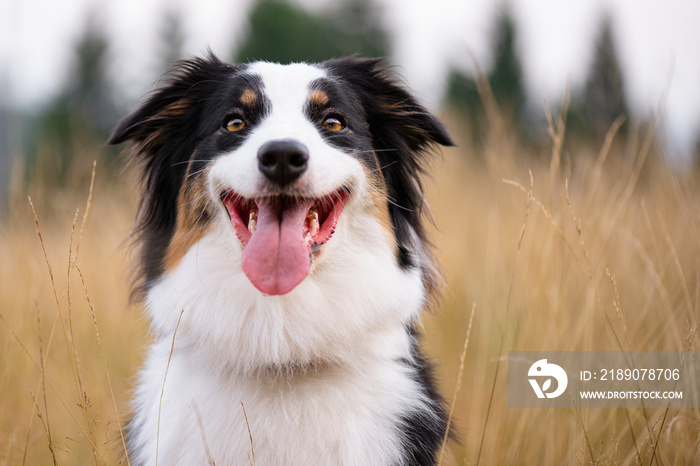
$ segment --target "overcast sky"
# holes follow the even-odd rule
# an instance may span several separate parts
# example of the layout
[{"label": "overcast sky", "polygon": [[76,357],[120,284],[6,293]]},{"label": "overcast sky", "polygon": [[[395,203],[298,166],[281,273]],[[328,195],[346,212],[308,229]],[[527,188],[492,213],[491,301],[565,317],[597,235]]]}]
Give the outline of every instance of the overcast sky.
[{"label": "overcast sky", "polygon": [[[700,129],[700,2],[694,0],[510,0],[515,19],[526,85],[535,104],[560,101],[568,81],[574,89],[583,84],[592,56],[592,44],[603,13],[611,16],[632,111],[647,116],[661,105],[663,125],[676,153],[690,153]],[[38,106],[65,85],[73,47],[90,9],[96,14],[111,41],[110,76],[124,90],[127,101],[134,101],[153,86],[162,65],[158,40],[164,11],[170,8],[183,16],[186,38],[185,51],[189,54],[202,53],[208,47],[223,57],[231,56],[233,44],[244,36],[250,0],[0,0],[0,86],[0,98],[19,106]],[[449,65],[471,69],[472,54],[487,68],[491,62],[489,38],[499,3],[487,0],[377,0],[383,7],[385,24],[395,38],[393,58],[402,67],[406,79],[428,106],[437,107],[441,99]],[[334,3],[327,0],[297,0],[310,10]]]}]

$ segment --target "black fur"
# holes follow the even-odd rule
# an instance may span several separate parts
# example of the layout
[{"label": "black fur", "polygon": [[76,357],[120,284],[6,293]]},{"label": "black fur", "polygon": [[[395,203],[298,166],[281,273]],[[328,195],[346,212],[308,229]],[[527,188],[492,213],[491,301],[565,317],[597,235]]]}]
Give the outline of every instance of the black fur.
[{"label": "black fur", "polygon": [[[413,372],[417,381],[423,389],[426,397],[433,402],[433,412],[415,412],[403,418],[402,432],[404,438],[405,452],[404,463],[413,466],[433,466],[439,463],[438,453],[442,445],[447,427],[448,417],[444,407],[444,400],[438,392],[436,387],[432,365],[420,351],[420,333],[413,327],[407,327],[407,331],[412,337],[412,344],[411,348],[412,360],[403,361]],[[456,438],[452,430],[448,436],[449,440]]]}]

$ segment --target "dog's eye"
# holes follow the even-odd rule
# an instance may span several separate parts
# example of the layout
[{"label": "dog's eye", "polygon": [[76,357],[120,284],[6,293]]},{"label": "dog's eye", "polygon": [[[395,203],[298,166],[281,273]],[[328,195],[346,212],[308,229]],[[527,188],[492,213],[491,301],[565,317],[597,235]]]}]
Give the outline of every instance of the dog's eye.
[{"label": "dog's eye", "polygon": [[233,116],[231,117],[227,117],[224,122],[224,127],[227,131],[232,132],[240,131],[242,129],[246,126],[246,122],[241,118],[237,116]]},{"label": "dog's eye", "polygon": [[330,117],[324,120],[322,124],[323,127],[330,131],[335,132],[339,131],[345,128],[345,127],[341,121],[338,118]]}]

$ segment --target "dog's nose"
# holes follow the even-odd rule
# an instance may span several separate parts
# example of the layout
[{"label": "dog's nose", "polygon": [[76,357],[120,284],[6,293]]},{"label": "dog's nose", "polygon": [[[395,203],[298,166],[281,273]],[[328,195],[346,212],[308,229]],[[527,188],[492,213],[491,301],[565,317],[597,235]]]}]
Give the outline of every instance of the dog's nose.
[{"label": "dog's nose", "polygon": [[281,186],[286,186],[298,179],[308,167],[309,152],[306,146],[300,142],[292,139],[277,140],[270,141],[262,145],[258,151],[258,165],[261,172],[270,180]]}]

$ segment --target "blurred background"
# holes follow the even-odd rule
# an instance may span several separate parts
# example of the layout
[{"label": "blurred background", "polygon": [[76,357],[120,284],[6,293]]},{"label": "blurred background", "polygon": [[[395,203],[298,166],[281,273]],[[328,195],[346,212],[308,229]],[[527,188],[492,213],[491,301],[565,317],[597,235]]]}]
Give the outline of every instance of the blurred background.
[{"label": "blurred background", "polygon": [[64,160],[73,152],[68,134],[75,130],[101,140],[118,118],[134,108],[137,100],[156,85],[158,78],[173,60],[205,53],[208,48],[225,60],[315,61],[352,53],[388,57],[423,101],[433,109],[449,108],[465,114],[471,122],[479,100],[474,80],[478,70],[488,75],[497,101],[506,102],[525,138],[538,143],[547,139],[543,100],[558,108],[568,87],[572,95],[571,129],[581,133],[603,132],[620,113],[633,122],[651,119],[660,111],[658,130],[670,158],[683,164],[695,160],[700,124],[700,59],[696,49],[700,36],[696,23],[700,15],[700,4],[692,1],[574,0],[563,3],[552,0],[502,1],[475,0],[467,1],[320,0],[274,1],[236,0],[169,1],[3,0],[0,4],[0,160],[3,174],[0,186],[5,186],[14,159],[37,156],[45,146],[54,146]]},{"label": "blurred background", "polygon": [[437,364],[441,389],[453,409],[460,442],[447,449],[442,464],[700,464],[700,411],[659,409],[579,410],[517,410],[507,408],[507,352],[515,350],[698,350],[696,335],[700,321],[700,205],[698,158],[700,154],[700,3],[690,0],[520,0],[516,1],[404,0],[175,0],[0,0],[0,375],[0,464],[126,464],[121,427],[128,416],[129,389],[149,338],[141,307],[129,303],[129,232],[139,198],[133,175],[122,171],[121,149],[103,146],[111,128],[156,86],[172,61],[212,51],[225,61],[317,61],[344,55],[382,56],[425,105],[440,114],[459,145],[436,158],[426,192],[435,220],[433,235],[448,285],[442,307],[424,320],[426,349]]}]

